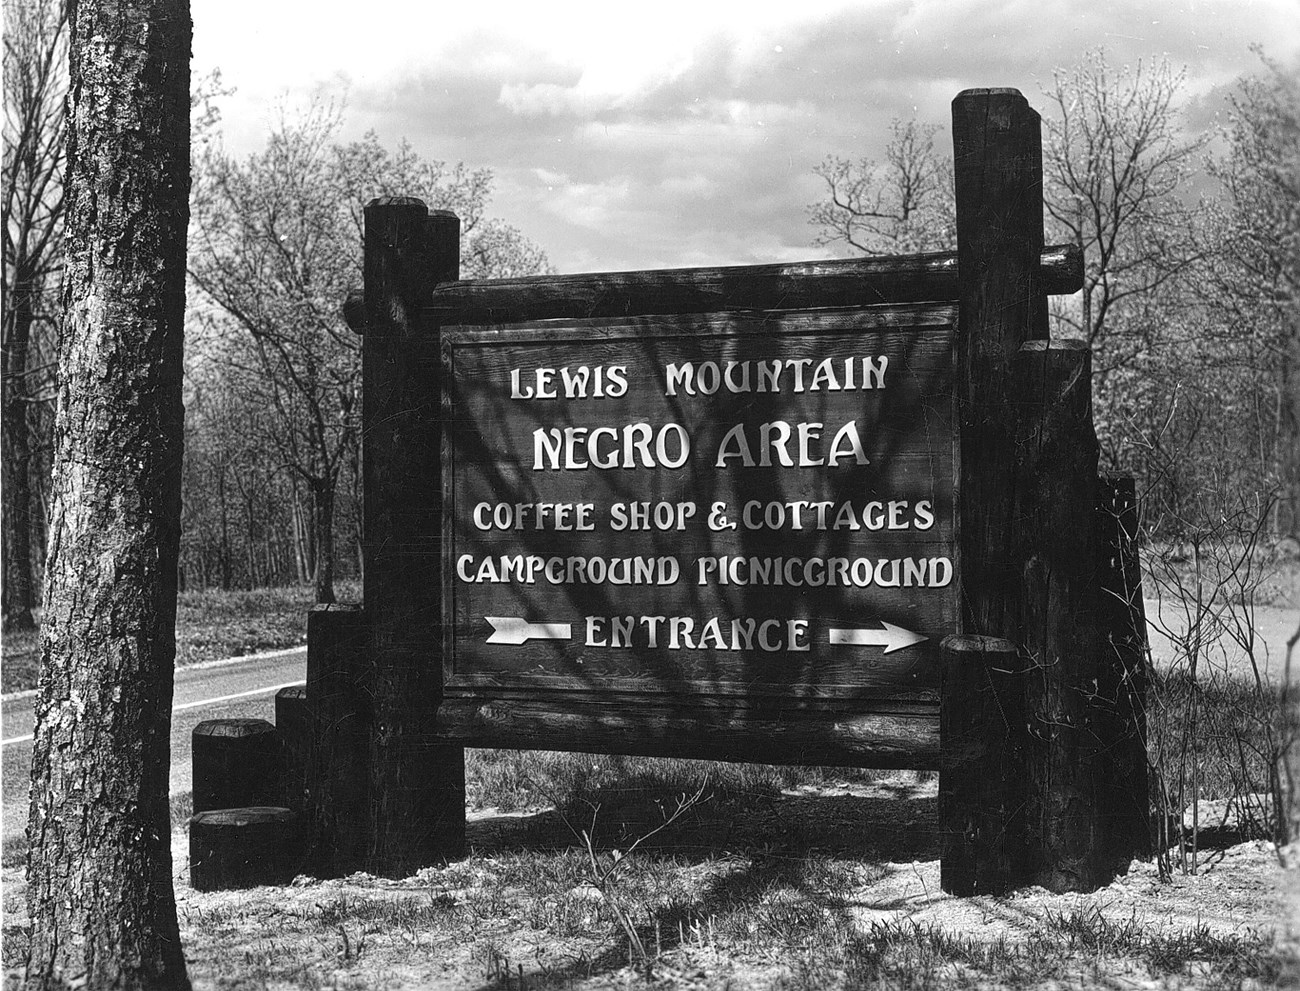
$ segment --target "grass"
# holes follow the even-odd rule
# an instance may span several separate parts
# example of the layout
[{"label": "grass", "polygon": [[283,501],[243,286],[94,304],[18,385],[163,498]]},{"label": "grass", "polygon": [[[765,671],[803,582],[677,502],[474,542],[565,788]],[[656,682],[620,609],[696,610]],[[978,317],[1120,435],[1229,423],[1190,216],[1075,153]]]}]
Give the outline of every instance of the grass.
[{"label": "grass", "polygon": [[[1300,726],[1295,708],[1284,704],[1280,691],[1260,690],[1255,684],[1236,678],[1203,676],[1195,682],[1183,671],[1164,676],[1155,676],[1150,690],[1147,715],[1151,749],[1167,782],[1177,780],[1180,755],[1178,744],[1195,696],[1199,696],[1197,733],[1189,741],[1188,766],[1198,766],[1201,797],[1206,800],[1228,799],[1269,790],[1272,750],[1281,741],[1295,739]],[[1167,736],[1162,747],[1158,734]]]},{"label": "grass", "polygon": [[[182,593],[178,600],[176,665],[182,667],[219,659],[302,645],[306,642],[306,619],[313,602],[312,588],[305,586],[228,592],[216,590]],[[13,634],[6,633],[3,638],[3,663],[0,667],[0,691],[8,693],[37,687],[40,636],[35,632]],[[335,590],[340,601],[360,601],[360,587],[357,582],[338,582]]]},{"label": "grass", "polygon": [[0,854],[0,868],[21,868],[25,866],[29,844],[25,834],[15,836],[12,840],[4,843],[3,850]]},{"label": "grass", "polygon": [[[736,795],[774,795],[789,789],[870,783],[895,776],[895,772],[861,768],[829,768],[767,765],[540,751],[472,750],[466,751],[466,783],[478,806],[510,811],[556,806],[579,814],[592,801],[609,810],[648,795],[669,795],[694,789],[705,774],[709,775],[714,792]],[[935,778],[934,772],[920,772],[917,781],[922,784]]]},{"label": "grass", "polygon": [[1198,987],[1240,987],[1247,981],[1265,986],[1276,985],[1284,969],[1293,963],[1293,956],[1272,938],[1254,934],[1221,936],[1202,926],[1165,931],[1133,918],[1116,924],[1098,912],[1084,911],[1080,916],[1048,917],[1046,927],[1024,940],[975,940],[934,927],[905,922],[874,923],[865,934],[851,934],[831,944],[834,949],[819,961],[823,976],[829,967],[844,972],[846,986],[874,986],[904,989],[992,985],[1011,987],[1082,983],[1089,978],[1106,985],[1107,975],[1134,970],[1133,983],[1182,978],[1195,979]]},{"label": "grass", "polygon": [[[283,888],[200,895],[180,887],[180,917],[192,974],[202,987],[376,988],[448,985],[517,991],[639,984],[647,970],[660,988],[886,988],[915,991],[952,987],[1155,986],[1254,989],[1280,986],[1300,969],[1295,952],[1257,925],[1263,916],[1248,909],[1235,927],[1186,921],[1162,900],[1183,890],[1198,913],[1195,891],[1129,877],[1130,902],[1116,907],[1103,895],[960,900],[940,895],[932,852],[916,865],[894,852],[880,856],[846,855],[833,847],[838,834],[881,830],[885,819],[933,801],[932,775],[767,767],[561,754],[470,751],[476,804],[496,804],[513,795],[529,806],[545,789],[575,818],[594,812],[605,858],[707,775],[712,798],[653,845],[632,856],[607,894],[593,891],[588,854],[551,811],[513,820],[515,831],[457,861],[397,882],[358,876]],[[894,809],[863,825],[845,793],[879,793]],[[823,810],[817,822],[780,812],[809,788],[824,789],[811,806]],[[5,929],[5,961],[20,960],[26,929],[18,919]],[[634,924],[646,958],[634,961],[619,912]],[[532,789],[500,785],[512,770],[535,777]],[[190,814],[187,794],[172,801],[174,824]],[[947,904],[969,914],[959,918],[926,914]],[[969,912],[1008,923],[982,928]],[[864,907],[886,917],[863,920]]]},{"label": "grass", "polygon": [[846,861],[813,851],[761,861],[721,852],[694,864],[673,856],[645,856],[627,873],[617,894],[628,909],[647,949],[646,965],[629,968],[629,945],[610,902],[585,889],[582,851],[566,848],[542,851],[493,850],[441,868],[427,869],[406,885],[355,881],[345,892],[317,885],[295,897],[253,893],[208,907],[196,898],[182,902],[182,923],[195,972],[222,987],[328,987],[348,972],[348,987],[428,986],[440,967],[460,976],[455,985],[505,989],[574,988],[591,978],[597,987],[640,982],[631,975],[649,971],[658,987],[892,988],[907,991],[953,987],[1150,986],[1225,988],[1275,988],[1297,968],[1295,953],[1266,932],[1216,930],[1205,924],[1176,925],[1134,913],[1117,916],[1085,901],[1036,913],[1012,903],[998,902],[1023,921],[1005,934],[970,934],[963,927],[909,919],[907,910],[865,925],[854,917],[856,891],[890,867]]},{"label": "grass", "polygon": [[[682,877],[681,867],[662,867],[630,880],[625,896],[636,907],[658,985],[678,987],[678,974],[695,987],[727,987],[727,969],[740,966],[774,976],[764,984],[789,989],[880,987],[906,991],[956,986],[1040,987],[1094,983],[1101,986],[1192,983],[1205,988],[1271,987],[1295,969],[1295,955],[1267,934],[1216,932],[1203,925],[1172,927],[1131,918],[1116,922],[1089,908],[1047,915],[1034,931],[989,939],[904,919],[857,925],[843,906],[847,872],[858,868],[811,856],[770,886],[724,904],[711,904],[686,882],[649,885],[648,873]],[[424,873],[424,891],[374,889],[366,894],[318,892],[314,900],[271,909],[263,898],[228,903],[218,908],[183,907],[185,929],[206,934],[197,965],[224,986],[328,986],[340,971],[354,973],[352,987],[388,986],[363,975],[396,967],[413,955],[446,964],[460,956],[459,970],[477,970],[484,988],[565,988],[622,970],[628,955],[609,905],[575,889],[580,859],[559,851],[528,855],[529,867],[514,856],[473,857],[459,866]],[[748,868],[734,861],[713,864],[719,884]],[[472,891],[457,887],[469,873],[478,880]],[[538,882],[531,887],[516,884],[523,873]]]}]

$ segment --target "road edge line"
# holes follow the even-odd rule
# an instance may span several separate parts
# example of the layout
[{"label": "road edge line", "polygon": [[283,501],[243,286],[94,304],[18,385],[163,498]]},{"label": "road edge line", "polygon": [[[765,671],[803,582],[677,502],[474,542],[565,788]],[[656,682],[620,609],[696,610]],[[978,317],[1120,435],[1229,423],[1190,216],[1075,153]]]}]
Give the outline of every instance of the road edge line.
[{"label": "road edge line", "polygon": [[[297,646],[253,654],[238,655],[180,666],[174,669],[176,674],[194,670],[205,670],[247,662],[274,659],[307,650],[306,643]],[[38,689],[33,688],[0,695],[0,704],[17,701],[36,696]]]}]

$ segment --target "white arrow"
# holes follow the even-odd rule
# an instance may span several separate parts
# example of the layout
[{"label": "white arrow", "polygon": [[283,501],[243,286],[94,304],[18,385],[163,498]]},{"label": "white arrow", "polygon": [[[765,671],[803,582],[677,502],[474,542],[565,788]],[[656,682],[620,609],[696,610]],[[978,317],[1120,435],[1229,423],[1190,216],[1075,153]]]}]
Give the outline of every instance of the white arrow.
[{"label": "white arrow", "polygon": [[493,633],[487,638],[486,643],[522,644],[531,639],[570,639],[572,635],[571,623],[529,623],[520,618],[510,617],[484,617],[493,628]]},{"label": "white arrow", "polygon": [[924,636],[883,621],[884,629],[829,629],[829,643],[834,644],[877,646],[885,646],[884,654],[888,654],[930,639]]}]

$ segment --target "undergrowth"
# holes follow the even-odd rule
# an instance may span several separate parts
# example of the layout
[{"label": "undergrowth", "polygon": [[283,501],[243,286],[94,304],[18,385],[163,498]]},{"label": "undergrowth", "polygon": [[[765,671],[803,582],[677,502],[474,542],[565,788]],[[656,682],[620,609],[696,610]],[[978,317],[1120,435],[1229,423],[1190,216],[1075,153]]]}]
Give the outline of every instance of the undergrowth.
[{"label": "undergrowth", "polygon": [[[466,783],[473,803],[505,811],[544,808],[557,804],[566,810],[592,799],[613,806],[651,794],[669,794],[694,788],[705,775],[719,794],[747,795],[774,795],[788,789],[869,783],[893,776],[898,772],[861,768],[801,767],[614,755],[485,749],[466,751]],[[917,780],[923,782],[934,779],[934,772],[917,772]]]},{"label": "undergrowth", "polygon": [[[1193,679],[1186,671],[1177,671],[1164,675],[1154,674],[1148,698],[1148,725],[1171,734],[1184,724],[1195,699],[1200,714],[1196,734],[1189,739],[1185,762],[1197,766],[1200,798],[1207,801],[1239,798],[1247,838],[1272,838],[1274,810],[1271,804],[1261,804],[1274,783],[1278,742],[1294,739],[1300,726],[1294,706],[1285,705],[1281,691],[1263,690],[1252,682],[1225,676]],[[1153,747],[1153,755],[1165,780],[1175,781],[1185,756],[1174,746]]]},{"label": "undergrowth", "polygon": [[[310,585],[245,591],[204,590],[181,593],[178,598],[176,666],[183,667],[203,662],[305,645],[307,615],[313,603],[313,591]],[[3,663],[0,667],[0,691],[7,693],[35,688],[38,680],[39,632],[3,634]],[[339,602],[360,601],[360,584],[354,581],[341,581],[335,584]]]},{"label": "undergrowth", "polygon": [[[807,851],[794,857],[717,856],[700,866],[656,853],[637,858],[620,879],[618,902],[590,886],[586,853],[574,846],[550,851],[499,851],[423,872],[412,886],[341,891],[318,887],[311,898],[273,905],[265,898],[182,904],[182,929],[204,933],[200,967],[222,986],[329,986],[330,975],[355,968],[355,987],[377,986],[364,977],[413,957],[479,967],[480,987],[502,989],[574,988],[583,979],[616,973],[630,964],[660,987],[746,987],[744,976],[728,983],[728,967],[768,975],[763,984],[795,991],[818,988],[889,988],[907,991],[946,987],[1143,986],[1218,988],[1275,988],[1298,969],[1295,952],[1253,927],[1224,932],[1204,924],[1174,925],[1137,914],[1109,913],[1085,898],[1070,906],[1017,912],[1019,921],[1001,934],[979,936],[905,916],[864,923],[854,916],[856,890],[900,865],[870,865]],[[633,960],[630,924],[645,960]]]}]

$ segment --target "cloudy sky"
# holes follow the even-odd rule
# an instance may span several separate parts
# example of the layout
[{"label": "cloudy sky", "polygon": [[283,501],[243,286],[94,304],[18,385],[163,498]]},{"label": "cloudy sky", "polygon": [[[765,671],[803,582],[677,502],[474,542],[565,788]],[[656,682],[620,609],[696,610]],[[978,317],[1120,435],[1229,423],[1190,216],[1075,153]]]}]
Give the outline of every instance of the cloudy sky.
[{"label": "cloudy sky", "polygon": [[1192,127],[1210,126],[1233,79],[1259,66],[1251,43],[1287,65],[1300,58],[1300,5],[1294,0],[896,0],[748,2],[685,0],[570,2],[355,0],[346,4],[256,0],[193,0],[196,72],[218,67],[237,92],[221,101],[226,148],[240,154],[258,149],[280,106],[301,107],[315,94],[347,98],[347,137],[373,128],[389,146],[404,136],[425,156],[494,170],[496,181],[492,211],[539,242],[560,272],[777,261],[823,257],[805,210],[825,189],[812,170],[827,154],[854,157],[878,155],[893,117],[913,117],[944,127],[939,141],[949,148],[949,104],[956,92],[971,86],[1016,86],[1042,111],[1054,69],[1071,66],[1089,49],[1104,47],[1113,66],[1161,57],[1186,70],[1185,108]]}]

